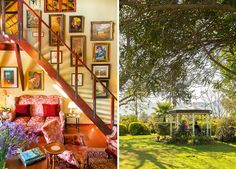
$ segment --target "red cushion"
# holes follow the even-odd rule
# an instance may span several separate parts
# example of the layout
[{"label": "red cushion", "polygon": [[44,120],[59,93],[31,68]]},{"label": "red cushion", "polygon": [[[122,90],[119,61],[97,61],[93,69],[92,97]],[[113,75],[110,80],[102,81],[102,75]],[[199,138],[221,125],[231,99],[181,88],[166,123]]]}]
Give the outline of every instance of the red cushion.
[{"label": "red cushion", "polygon": [[16,116],[30,116],[30,105],[28,104],[16,104],[15,107],[16,107],[15,112],[16,112]]},{"label": "red cushion", "polygon": [[43,104],[43,109],[44,111],[43,116],[45,117],[47,117],[54,116],[52,117],[59,116],[59,105],[57,104]]}]

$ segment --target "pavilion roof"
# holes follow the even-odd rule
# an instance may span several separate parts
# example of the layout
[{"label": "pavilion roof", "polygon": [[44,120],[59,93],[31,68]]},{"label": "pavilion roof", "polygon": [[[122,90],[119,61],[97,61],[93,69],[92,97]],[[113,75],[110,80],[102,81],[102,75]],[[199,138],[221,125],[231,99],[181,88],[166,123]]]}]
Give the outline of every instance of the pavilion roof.
[{"label": "pavilion roof", "polygon": [[184,107],[179,107],[173,110],[170,110],[169,113],[172,114],[193,114],[191,113],[200,114],[211,114],[211,110],[197,107],[191,106],[186,106]]}]

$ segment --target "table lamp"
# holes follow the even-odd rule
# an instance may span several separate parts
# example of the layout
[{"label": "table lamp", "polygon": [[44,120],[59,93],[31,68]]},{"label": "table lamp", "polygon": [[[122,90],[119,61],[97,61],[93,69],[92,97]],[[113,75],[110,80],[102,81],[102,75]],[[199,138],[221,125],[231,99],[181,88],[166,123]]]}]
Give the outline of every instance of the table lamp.
[{"label": "table lamp", "polygon": [[73,114],[74,113],[74,109],[78,108],[76,104],[72,101],[70,101],[68,105],[68,107],[70,110],[70,114]]}]

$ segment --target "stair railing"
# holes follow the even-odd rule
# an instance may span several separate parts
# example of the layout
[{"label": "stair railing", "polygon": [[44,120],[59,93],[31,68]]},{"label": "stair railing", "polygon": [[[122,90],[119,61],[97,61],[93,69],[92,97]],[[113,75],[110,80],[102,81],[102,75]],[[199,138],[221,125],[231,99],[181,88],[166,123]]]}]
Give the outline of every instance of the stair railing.
[{"label": "stair railing", "polygon": [[[60,45],[61,44],[65,46],[71,53],[75,58],[75,96],[77,99],[78,95],[78,79],[77,75],[78,71],[78,61],[87,69],[92,76],[93,78],[93,90],[92,94],[93,106],[93,115],[95,119],[96,115],[96,82],[99,82],[104,89],[109,93],[111,97],[110,110],[111,111],[110,118],[110,123],[112,128],[114,125],[115,101],[117,101],[117,99],[115,95],[107,88],[93,72],[79,57],[61,38],[59,35],[59,32],[57,32],[53,31],[49,25],[23,0],[18,0],[18,36],[19,40],[23,40],[23,5],[24,5],[37,17],[39,22],[38,25],[38,51],[39,55],[38,58],[40,59],[41,55],[42,57],[41,46],[42,42],[41,41],[42,25],[46,26],[49,31],[57,38],[57,72],[58,76],[57,76],[59,79],[59,69],[60,71],[59,65]],[[4,0],[2,0],[2,3],[4,3]]]}]

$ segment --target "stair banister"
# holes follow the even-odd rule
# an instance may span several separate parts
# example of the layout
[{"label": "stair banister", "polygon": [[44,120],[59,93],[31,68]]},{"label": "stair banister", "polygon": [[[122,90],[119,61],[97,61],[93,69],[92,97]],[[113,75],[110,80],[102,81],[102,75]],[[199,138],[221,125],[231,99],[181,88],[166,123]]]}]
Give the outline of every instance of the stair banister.
[{"label": "stair banister", "polygon": [[[38,15],[24,0],[20,0],[28,7],[26,8],[29,8],[32,13],[33,11],[33,13],[52,33],[53,34],[58,38],[59,38],[60,42],[61,43],[71,52],[73,56],[74,56],[78,55],[73,51],[71,49],[60,37],[58,37],[57,33],[53,31],[45,21],[39,16]],[[107,90],[109,94],[115,98],[115,100],[117,100],[116,96],[100,81],[88,66],[79,58],[78,59],[79,61],[82,65],[83,66],[88,70],[93,77],[97,81]]]},{"label": "stair banister", "polygon": [[[60,66],[59,68],[60,61],[59,63],[60,59],[59,56],[60,58],[60,42],[59,38],[58,38],[57,39],[57,60],[56,58],[57,62],[57,78],[59,78],[60,72]],[[61,33],[57,32],[58,37],[60,36],[60,34]]]},{"label": "stair banister", "polygon": [[1,8],[2,12],[1,23],[1,28],[2,34],[5,34],[5,11],[6,13],[5,8],[5,0],[2,0],[1,2],[2,10]]},{"label": "stair banister", "polygon": [[18,0],[18,39],[21,40],[23,39],[23,0]]}]

